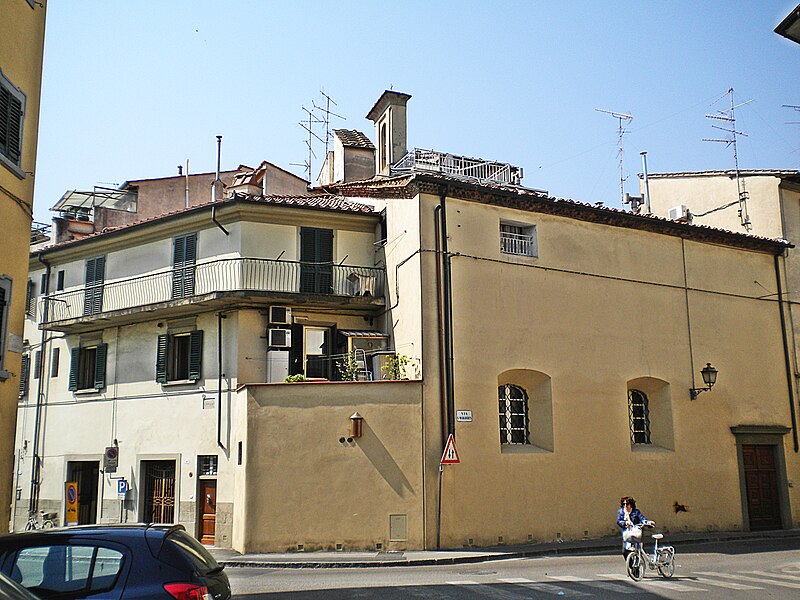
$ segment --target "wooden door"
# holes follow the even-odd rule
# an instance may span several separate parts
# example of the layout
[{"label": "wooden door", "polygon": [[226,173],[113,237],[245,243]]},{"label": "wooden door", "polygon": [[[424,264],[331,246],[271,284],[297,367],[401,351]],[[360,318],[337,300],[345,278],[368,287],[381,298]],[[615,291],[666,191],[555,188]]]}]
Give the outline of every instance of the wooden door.
[{"label": "wooden door", "polygon": [[213,545],[215,541],[216,501],[216,479],[201,479],[198,484],[199,526],[200,539],[201,543]]},{"label": "wooden door", "polygon": [[750,527],[754,531],[759,530],[780,529],[782,525],[781,521],[778,491],[778,480],[775,457],[775,446],[763,445],[743,445],[742,449]]}]

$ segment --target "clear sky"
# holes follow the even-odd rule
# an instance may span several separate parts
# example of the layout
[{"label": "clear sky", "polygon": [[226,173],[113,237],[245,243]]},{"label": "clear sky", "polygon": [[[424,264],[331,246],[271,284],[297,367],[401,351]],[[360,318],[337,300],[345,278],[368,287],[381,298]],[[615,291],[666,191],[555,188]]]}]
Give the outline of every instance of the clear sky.
[{"label": "clear sky", "polygon": [[[217,135],[223,135],[222,169],[267,160],[301,175],[306,152],[302,109],[330,94],[345,120],[333,119],[333,126],[361,130],[374,140],[373,124],[364,117],[385,88],[408,93],[408,145],[517,164],[525,169],[524,186],[548,190],[552,195],[620,207],[616,120],[595,108],[631,113],[634,117],[624,138],[625,191],[637,194],[642,151],[647,151],[649,172],[684,171],[733,168],[732,152],[723,145],[700,141],[723,136],[703,115],[726,104],[710,105],[733,86],[737,102],[754,100],[737,110],[737,129],[746,133],[738,147],[741,168],[800,168],[800,124],[800,114],[781,105],[800,105],[800,47],[772,32],[790,11],[797,0],[538,1],[406,0],[397,1],[137,0],[49,0],[48,9],[34,218],[49,223],[50,209],[66,190],[172,175],[189,158],[191,172],[214,171]],[[324,152],[316,145],[315,177]]]}]

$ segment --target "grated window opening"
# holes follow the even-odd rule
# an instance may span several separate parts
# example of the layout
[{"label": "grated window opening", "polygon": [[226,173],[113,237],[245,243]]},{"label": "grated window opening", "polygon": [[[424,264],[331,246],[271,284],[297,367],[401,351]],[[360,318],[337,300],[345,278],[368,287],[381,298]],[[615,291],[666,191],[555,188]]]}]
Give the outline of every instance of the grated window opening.
[{"label": "grated window opening", "polygon": [[500,435],[501,444],[530,444],[530,433],[528,407],[528,396],[524,388],[511,384],[505,384],[498,387],[499,405]]},{"label": "grated window opening", "polygon": [[630,430],[631,442],[634,444],[651,444],[650,431],[649,404],[647,396],[642,392],[638,390],[629,390],[628,395],[628,399]]}]

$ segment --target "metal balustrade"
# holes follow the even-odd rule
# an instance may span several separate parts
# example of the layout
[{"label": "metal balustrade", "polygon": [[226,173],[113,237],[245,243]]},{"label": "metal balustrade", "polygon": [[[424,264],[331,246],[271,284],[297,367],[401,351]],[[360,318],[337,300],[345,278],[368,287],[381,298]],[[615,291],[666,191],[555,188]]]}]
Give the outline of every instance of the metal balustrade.
[{"label": "metal balustrade", "polygon": [[[49,303],[45,324],[150,305],[222,292],[275,292],[284,293],[383,297],[384,270],[380,268],[338,265],[330,263],[309,263],[249,258],[232,258],[199,263],[130,278],[106,281],[100,286],[91,286],[87,294],[87,288],[50,294],[40,301]],[[39,314],[44,316],[45,312],[40,305]]]},{"label": "metal balustrade", "polygon": [[471,180],[486,181],[503,184],[520,185],[523,174],[522,168],[506,163],[502,163],[475,158],[465,157],[436,151],[417,148],[407,154],[391,167],[391,171],[396,174],[414,171],[421,172],[434,172],[446,174],[454,177]]},{"label": "metal balustrade", "polygon": [[533,236],[508,232],[501,232],[500,238],[501,246],[501,252],[507,254],[530,256],[534,256]]}]

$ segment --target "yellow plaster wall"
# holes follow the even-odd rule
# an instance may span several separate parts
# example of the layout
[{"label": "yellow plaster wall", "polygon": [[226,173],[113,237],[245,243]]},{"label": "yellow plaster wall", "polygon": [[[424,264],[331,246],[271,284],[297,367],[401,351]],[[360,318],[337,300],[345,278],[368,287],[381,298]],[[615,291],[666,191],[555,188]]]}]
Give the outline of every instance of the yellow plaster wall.
[{"label": "yellow plaster wall", "polygon": [[[31,7],[27,2],[19,0],[0,0],[0,68],[7,79],[24,93],[26,98],[22,145],[22,171],[26,173],[23,179],[0,162],[0,215],[4,224],[3,250],[0,256],[0,274],[10,277],[13,281],[8,327],[9,334],[22,338],[30,236],[36,154],[38,132],[46,2],[40,2]],[[0,383],[0,532],[7,530],[12,491],[13,450],[21,355],[14,351],[6,353],[4,369],[12,375]]]},{"label": "yellow plaster wall", "polygon": [[[670,530],[718,528],[743,528],[735,439],[729,428],[736,425],[791,425],[777,302],[773,298],[757,299],[775,286],[773,256],[689,241],[675,237],[448,199],[448,227],[453,264],[455,408],[473,410],[473,422],[456,424],[457,446],[462,464],[444,468],[442,502],[442,546],[451,547],[489,544],[601,536],[616,532],[614,517],[620,495],[635,495],[646,515]],[[553,448],[500,448],[497,388],[512,370],[525,370],[532,378],[550,377]],[[671,410],[671,423],[665,424],[666,441],[655,447],[631,447],[627,398],[628,382],[660,380],[660,411]],[[499,222],[501,218],[538,225],[539,258],[508,261],[499,253]],[[438,385],[425,386],[426,411],[428,515],[430,523],[439,456]],[[700,369],[710,361],[720,370],[717,387],[691,402],[688,388],[701,385]],[[798,478],[800,466],[788,435],[784,441],[789,481]],[[436,328],[435,309],[425,302],[422,325],[427,332]],[[423,196],[421,211],[423,224],[438,199]],[[800,514],[800,498],[789,489],[794,523]],[[433,262],[426,262],[422,281],[434,282]],[[671,507],[675,501],[690,507],[690,512],[675,514]],[[432,228],[424,232],[422,245],[432,245]],[[435,340],[426,339],[426,352],[436,353]],[[684,251],[689,295],[684,287]]]},{"label": "yellow plaster wall", "polygon": [[[245,387],[240,393],[247,397],[247,435],[245,484],[237,492],[237,504],[243,504],[249,527],[235,532],[233,548],[242,551],[294,551],[302,543],[305,550],[334,549],[338,543],[345,549],[375,549],[377,542],[385,549],[420,548],[423,542],[421,387],[419,382],[346,382],[338,383],[272,384]],[[389,519],[391,514],[407,514],[407,540],[389,540]],[[348,443],[350,415],[357,411],[363,416],[363,436]]]}]

